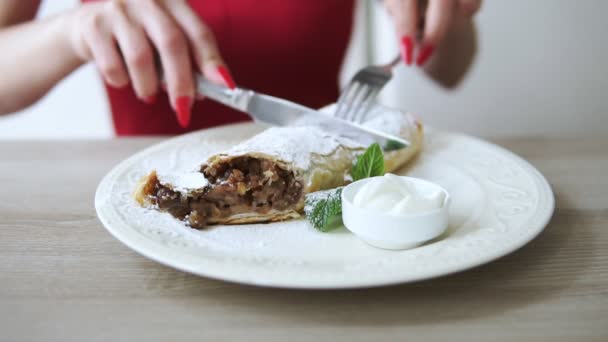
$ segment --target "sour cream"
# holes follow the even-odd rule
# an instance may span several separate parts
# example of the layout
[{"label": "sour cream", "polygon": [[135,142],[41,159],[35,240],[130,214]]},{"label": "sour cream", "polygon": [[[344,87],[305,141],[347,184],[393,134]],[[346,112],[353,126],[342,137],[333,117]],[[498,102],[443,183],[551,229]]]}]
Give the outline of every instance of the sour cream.
[{"label": "sour cream", "polygon": [[421,179],[388,174],[384,176],[364,179],[352,183],[344,187],[341,193],[342,205],[342,217],[345,227],[362,240],[375,247],[395,250],[413,248],[440,236],[446,231],[449,221],[450,194],[444,188],[437,184]]},{"label": "sour cream", "polygon": [[390,215],[408,215],[424,213],[439,209],[444,205],[446,193],[439,189],[419,186],[406,178],[390,174],[386,175],[369,179],[356,193],[353,199],[353,205],[360,208],[370,209]]}]

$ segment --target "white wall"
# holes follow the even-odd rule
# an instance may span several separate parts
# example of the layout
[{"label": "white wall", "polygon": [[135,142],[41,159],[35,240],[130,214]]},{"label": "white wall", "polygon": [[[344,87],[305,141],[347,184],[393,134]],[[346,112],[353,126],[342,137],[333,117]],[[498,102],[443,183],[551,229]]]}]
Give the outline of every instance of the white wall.
[{"label": "white wall", "polygon": [[[606,43],[608,1],[599,0],[572,1],[568,0],[496,0],[484,1],[482,10],[476,19],[479,33],[479,52],[476,62],[464,83],[455,91],[446,91],[439,88],[413,68],[402,68],[395,82],[389,85],[382,97],[383,103],[411,110],[420,114],[427,123],[449,129],[484,135],[554,135],[605,134],[608,130],[608,47]],[[378,39],[380,61],[387,61],[397,51],[393,40]],[[390,21],[383,11],[376,11],[375,21],[380,27],[378,36],[391,37]]]},{"label": "white wall", "polygon": [[[481,135],[553,135],[606,134],[608,125],[608,75],[604,61],[608,61],[608,50],[605,35],[608,31],[605,16],[608,11],[608,1],[600,0],[573,1],[567,0],[496,0],[486,1],[476,20],[479,28],[479,55],[473,68],[464,83],[457,90],[447,91],[436,86],[415,69],[400,67],[396,78],[385,90],[381,98],[383,103],[417,112],[427,123],[440,127]],[[111,137],[112,133],[108,110],[102,87],[93,67],[87,66],[68,78],[36,105],[20,113],[0,119],[0,138],[34,138]],[[365,52],[365,23],[356,28],[358,40],[351,50],[351,57],[345,68],[343,78],[347,78],[371,56],[373,62],[384,62],[397,51],[390,21],[381,9],[375,8],[370,16],[360,15],[360,19],[375,27],[374,38],[375,51],[370,54]],[[46,0],[42,11],[47,14],[75,4],[75,0]],[[378,7],[373,0],[370,7]]]}]

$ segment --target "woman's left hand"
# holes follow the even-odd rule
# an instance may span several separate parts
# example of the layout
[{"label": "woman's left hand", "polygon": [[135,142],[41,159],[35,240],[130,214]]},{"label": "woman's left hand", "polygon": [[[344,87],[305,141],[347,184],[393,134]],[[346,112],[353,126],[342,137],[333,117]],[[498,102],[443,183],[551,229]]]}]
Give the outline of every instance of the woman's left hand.
[{"label": "woman's left hand", "polygon": [[405,64],[410,65],[414,62],[414,49],[418,50],[415,62],[418,66],[424,65],[433,54],[436,47],[440,45],[444,38],[459,19],[472,17],[479,9],[481,5],[481,0],[430,0],[426,1],[416,0],[384,0],[384,3],[394,20],[397,34],[400,39],[401,54]]}]

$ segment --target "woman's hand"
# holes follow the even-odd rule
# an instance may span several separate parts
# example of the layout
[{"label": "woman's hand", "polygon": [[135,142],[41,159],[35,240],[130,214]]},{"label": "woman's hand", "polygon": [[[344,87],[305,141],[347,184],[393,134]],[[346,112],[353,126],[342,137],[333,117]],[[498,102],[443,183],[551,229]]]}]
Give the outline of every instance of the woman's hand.
[{"label": "woman's hand", "polygon": [[212,32],[191,9],[185,0],[112,0],[85,4],[73,11],[70,38],[72,47],[81,59],[95,62],[105,81],[113,87],[123,87],[131,83],[138,97],[144,102],[151,103],[155,101],[159,86],[159,77],[155,64],[155,53],[159,55],[172,106],[176,112],[179,123],[184,127],[188,125],[190,118],[190,112],[195,92],[192,61],[197,69],[212,81],[234,87],[234,83],[222,59]]},{"label": "woman's hand", "polygon": [[414,62],[414,50],[417,49],[416,64],[420,66],[424,65],[451,30],[455,24],[463,19],[472,17],[479,9],[481,5],[481,0],[430,0],[426,1],[416,0],[384,0],[385,5],[393,18],[398,36],[401,41],[401,53],[405,64],[410,65]]}]

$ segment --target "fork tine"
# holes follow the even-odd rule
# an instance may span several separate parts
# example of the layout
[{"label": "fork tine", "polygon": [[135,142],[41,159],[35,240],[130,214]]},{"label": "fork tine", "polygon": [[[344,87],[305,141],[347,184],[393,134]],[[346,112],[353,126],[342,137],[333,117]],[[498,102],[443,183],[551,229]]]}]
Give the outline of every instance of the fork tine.
[{"label": "fork tine", "polygon": [[337,107],[335,111],[334,116],[344,119],[347,110],[348,110],[350,94],[351,94],[358,83],[353,79],[342,91],[337,103]]},{"label": "fork tine", "polygon": [[370,107],[380,91],[392,77],[393,73],[393,68],[400,62],[401,58],[398,54],[391,62],[383,65],[370,65],[359,70],[353,77],[338,99],[334,116],[353,122],[364,122]]},{"label": "fork tine", "polygon": [[355,122],[357,112],[361,105],[364,98],[366,97],[370,90],[370,85],[360,82],[360,86],[358,87],[357,91],[352,98],[350,102],[350,107],[347,114],[347,121]]},{"label": "fork tine", "polygon": [[365,95],[358,106],[353,118],[353,122],[362,123],[367,115],[370,107],[379,92],[378,87],[369,87],[369,88]]},{"label": "fork tine", "polygon": [[338,99],[335,111],[334,112],[334,116],[340,118],[341,118],[344,110],[346,98],[346,91],[350,90],[349,89],[348,86],[341,94],[339,98]]},{"label": "fork tine", "polygon": [[347,89],[343,93],[344,97],[343,101],[338,101],[342,103],[342,107],[339,116],[341,119],[348,120],[349,118],[350,112],[353,107],[353,102],[361,88],[362,84],[357,80],[353,80],[349,85]]}]

